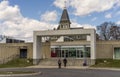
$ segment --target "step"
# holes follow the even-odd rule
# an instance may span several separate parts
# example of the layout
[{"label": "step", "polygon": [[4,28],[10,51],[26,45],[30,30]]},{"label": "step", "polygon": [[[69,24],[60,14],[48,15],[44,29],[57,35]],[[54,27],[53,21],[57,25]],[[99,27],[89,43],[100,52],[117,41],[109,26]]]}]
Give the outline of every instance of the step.
[{"label": "step", "polygon": [[[56,59],[42,59],[39,64],[39,65],[44,66],[42,65],[47,66],[57,66],[58,64],[58,59],[54,58]],[[83,59],[67,59],[67,66],[83,66],[83,63],[86,61]],[[87,59],[86,62],[88,66],[89,66],[95,63],[93,62],[95,61],[93,61],[89,59]],[[62,63],[63,66],[63,59],[61,59]]]}]

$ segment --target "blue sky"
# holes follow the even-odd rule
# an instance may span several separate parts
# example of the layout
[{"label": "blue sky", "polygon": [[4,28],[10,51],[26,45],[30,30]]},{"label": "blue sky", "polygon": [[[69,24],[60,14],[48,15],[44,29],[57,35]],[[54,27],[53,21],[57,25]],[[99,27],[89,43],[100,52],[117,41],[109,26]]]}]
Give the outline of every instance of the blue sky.
[{"label": "blue sky", "polygon": [[53,8],[55,8],[51,6],[54,6],[52,4],[53,0],[47,0],[49,1],[45,0],[35,0],[37,1],[33,0],[28,0],[30,1],[24,0],[9,0],[10,4],[10,5],[15,6],[13,5],[18,5],[20,9],[23,16],[31,18],[38,19],[39,20],[40,19],[40,15],[43,14],[48,10],[49,10],[53,9],[54,10]]},{"label": "blue sky", "polygon": [[[32,35],[34,30],[46,30],[56,28],[58,25],[62,11],[65,5],[65,3],[64,5],[65,0],[0,0],[0,23],[1,29],[0,34],[10,36],[17,37],[23,39],[24,39],[27,41],[32,41]],[[94,28],[104,22],[107,21],[116,22],[114,23],[120,24],[120,0],[66,0],[66,4],[70,19],[72,23],[71,26],[74,27],[78,27],[82,26],[88,28]]]}]

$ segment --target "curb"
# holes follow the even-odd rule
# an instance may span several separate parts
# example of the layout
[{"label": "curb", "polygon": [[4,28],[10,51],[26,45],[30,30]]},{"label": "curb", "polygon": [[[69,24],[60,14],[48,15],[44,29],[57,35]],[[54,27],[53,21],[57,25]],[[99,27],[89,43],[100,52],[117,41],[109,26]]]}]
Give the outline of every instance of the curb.
[{"label": "curb", "polygon": [[[88,69],[93,70],[91,69],[102,70],[107,70],[116,71],[120,71],[120,69],[118,68],[102,68],[98,67],[100,68],[88,67],[89,66],[82,67],[72,66],[68,66],[66,67],[62,67],[64,70],[64,68],[69,69]],[[58,66],[29,66],[31,67],[26,67],[29,68],[58,68]]]},{"label": "curb", "polygon": [[[62,68],[65,69],[63,68],[68,69],[88,69],[90,67],[87,66],[83,67],[75,66],[71,66],[63,67],[62,65],[61,70]],[[25,67],[28,68],[58,68],[58,66],[31,66],[29,67]]]},{"label": "curb", "polygon": [[0,77],[4,77],[2,76],[6,77],[19,76],[29,76],[42,74],[42,72],[37,72],[37,73],[25,74],[10,74],[4,75],[6,74],[1,74]]},{"label": "curb", "polygon": [[101,70],[105,70],[116,71],[120,71],[120,69],[118,68],[98,68],[90,67],[87,69],[91,69],[92,71],[92,69]]}]

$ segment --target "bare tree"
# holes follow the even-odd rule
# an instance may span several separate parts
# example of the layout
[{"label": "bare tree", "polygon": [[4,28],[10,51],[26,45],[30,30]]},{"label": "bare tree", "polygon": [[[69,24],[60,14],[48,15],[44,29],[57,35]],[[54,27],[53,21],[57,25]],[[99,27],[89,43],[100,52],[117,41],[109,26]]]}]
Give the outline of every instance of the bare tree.
[{"label": "bare tree", "polygon": [[100,38],[97,32],[96,34],[96,40],[100,40]]},{"label": "bare tree", "polygon": [[111,26],[110,31],[111,38],[114,40],[120,40],[120,26]]},{"label": "bare tree", "polygon": [[112,22],[105,22],[103,23],[97,27],[97,32],[99,36],[99,39],[104,40],[120,40],[120,26]]}]

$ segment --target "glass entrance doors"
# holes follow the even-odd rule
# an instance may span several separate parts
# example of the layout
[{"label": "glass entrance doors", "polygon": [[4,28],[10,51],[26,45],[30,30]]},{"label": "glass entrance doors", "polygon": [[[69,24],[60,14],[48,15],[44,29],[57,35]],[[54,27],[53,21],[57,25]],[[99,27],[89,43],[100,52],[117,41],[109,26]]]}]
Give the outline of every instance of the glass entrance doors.
[{"label": "glass entrance doors", "polygon": [[77,50],[77,55],[76,53],[77,57],[78,59],[79,57],[82,58],[83,56],[83,50]]},{"label": "glass entrance doors", "polygon": [[58,47],[60,48],[51,48],[51,57],[55,57],[68,58],[79,58],[90,57],[90,47],[87,47],[85,50],[84,47],[62,47],[64,48],[60,47],[62,48]]},{"label": "glass entrance doors", "polygon": [[63,56],[60,56],[65,58],[66,56],[66,58],[71,57],[76,57],[76,51],[77,50],[73,49],[64,48],[60,50],[62,51],[61,54]]}]

